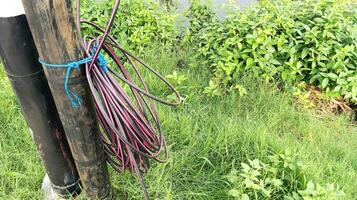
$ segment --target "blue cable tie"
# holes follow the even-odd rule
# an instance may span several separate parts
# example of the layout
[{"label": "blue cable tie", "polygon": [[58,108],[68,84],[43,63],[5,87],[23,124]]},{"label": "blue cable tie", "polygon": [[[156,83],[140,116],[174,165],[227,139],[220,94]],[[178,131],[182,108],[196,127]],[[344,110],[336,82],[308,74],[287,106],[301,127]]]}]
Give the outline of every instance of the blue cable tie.
[{"label": "blue cable tie", "polygon": [[82,60],[70,62],[66,64],[55,64],[47,63],[39,59],[39,62],[43,65],[47,67],[54,68],[67,68],[66,74],[65,76],[64,87],[66,94],[72,105],[72,107],[76,109],[78,106],[79,104],[80,106],[82,101],[75,92],[72,92],[69,88],[68,83],[71,73],[72,69],[79,69],[80,64],[81,65],[92,61],[92,57],[88,57],[83,59]]}]

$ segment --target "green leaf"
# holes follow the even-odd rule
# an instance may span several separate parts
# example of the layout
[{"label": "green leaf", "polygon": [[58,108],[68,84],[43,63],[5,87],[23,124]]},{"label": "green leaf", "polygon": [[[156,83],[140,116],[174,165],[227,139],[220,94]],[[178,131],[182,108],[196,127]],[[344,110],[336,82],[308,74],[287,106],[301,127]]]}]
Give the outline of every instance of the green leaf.
[{"label": "green leaf", "polygon": [[250,170],[252,168],[250,166],[245,163],[241,163],[242,168],[243,166],[243,171],[245,171],[245,172]]},{"label": "green leaf", "polygon": [[250,200],[249,196],[246,194],[242,194],[241,199],[242,200]]},{"label": "green leaf", "polygon": [[269,61],[273,64],[276,65],[281,65],[281,63],[277,60],[273,58]]},{"label": "green leaf", "polygon": [[249,67],[252,67],[254,64],[254,60],[252,58],[248,58],[246,61],[246,65]]},{"label": "green leaf", "polygon": [[333,79],[339,78],[338,77],[336,74],[332,73],[328,73],[327,76]]},{"label": "green leaf", "polygon": [[240,178],[236,175],[238,175],[238,171],[234,169],[230,172],[231,173],[227,175],[226,178],[227,178],[229,182],[234,183],[236,183],[239,179]]},{"label": "green leaf", "polygon": [[314,189],[315,188],[315,184],[311,181],[310,180],[307,184],[307,189]]},{"label": "green leaf", "polygon": [[324,23],[325,21],[323,18],[317,17],[313,19],[315,20],[314,21],[318,23]]},{"label": "green leaf", "polygon": [[229,190],[228,194],[231,196],[238,198],[242,195],[241,194],[238,190],[234,189],[230,189],[232,190]]},{"label": "green leaf", "polygon": [[255,160],[248,160],[251,166],[256,169],[261,169],[262,168],[260,164],[260,161],[257,159],[253,159]]},{"label": "green leaf", "polygon": [[304,48],[302,51],[301,55],[301,59],[303,59],[308,55],[309,51],[309,49],[308,48]]},{"label": "green leaf", "polygon": [[322,85],[321,86],[323,89],[326,88],[327,84],[328,86],[329,80],[328,78],[324,78],[322,82]]},{"label": "green leaf", "polygon": [[278,187],[282,186],[283,183],[282,182],[280,179],[274,179],[276,178],[272,179],[272,184],[277,187]]}]

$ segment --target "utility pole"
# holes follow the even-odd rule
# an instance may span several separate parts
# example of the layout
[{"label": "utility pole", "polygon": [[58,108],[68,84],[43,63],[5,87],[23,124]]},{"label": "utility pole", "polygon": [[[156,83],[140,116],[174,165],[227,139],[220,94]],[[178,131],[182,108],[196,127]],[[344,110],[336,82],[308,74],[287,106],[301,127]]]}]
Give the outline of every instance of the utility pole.
[{"label": "utility pole", "polygon": [[[37,61],[38,55],[20,0],[9,0],[1,3],[5,3],[5,5],[0,5],[0,56],[2,59],[6,73],[10,81],[30,131],[46,170],[50,184],[46,185],[45,196],[49,198],[58,196],[63,197],[71,197],[79,194],[81,190],[78,175],[61,122],[58,115],[56,107],[45,76],[41,66]],[[1,10],[6,8],[7,11]]]},{"label": "utility pole", "polygon": [[[102,146],[91,93],[85,75],[85,70],[83,66],[73,70],[69,80],[69,86],[82,100],[81,106],[77,108],[73,108],[71,103],[68,99],[63,87],[66,73],[66,69],[60,68],[49,68],[43,66],[47,78],[67,137],[81,180],[84,191],[89,199],[108,199],[112,198],[112,194],[106,162],[106,157]],[[83,50],[80,41],[79,31],[76,27],[76,17],[73,0],[22,0],[26,15],[40,58],[47,63],[62,64],[80,60],[84,58]]]}]

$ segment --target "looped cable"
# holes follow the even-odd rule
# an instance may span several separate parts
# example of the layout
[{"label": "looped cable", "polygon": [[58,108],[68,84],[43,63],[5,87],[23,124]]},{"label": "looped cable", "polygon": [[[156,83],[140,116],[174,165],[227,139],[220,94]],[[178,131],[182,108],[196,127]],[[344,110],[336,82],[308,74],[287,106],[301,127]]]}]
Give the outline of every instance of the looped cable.
[{"label": "looped cable", "polygon": [[[131,171],[132,175],[136,175],[141,186],[145,200],[150,200],[143,178],[142,173],[147,171],[150,166],[149,160],[151,159],[161,163],[167,161],[168,157],[168,151],[158,114],[156,106],[156,102],[171,106],[175,106],[181,104],[182,100],[177,90],[161,75],[151,67],[126,50],[109,34],[119,7],[120,0],[114,0],[111,15],[104,30],[95,23],[80,19],[80,0],[77,0],[77,11],[78,29],[80,31],[80,23],[86,23],[100,33],[92,36],[82,36],[81,42],[85,51],[88,56],[92,56],[93,60],[86,66],[86,76],[92,95],[99,123],[101,127],[101,137],[108,163],[118,172]],[[171,102],[160,98],[152,94],[139,69],[139,66],[151,73],[168,87],[177,96],[177,102]],[[105,58],[110,59],[109,65]]]}]

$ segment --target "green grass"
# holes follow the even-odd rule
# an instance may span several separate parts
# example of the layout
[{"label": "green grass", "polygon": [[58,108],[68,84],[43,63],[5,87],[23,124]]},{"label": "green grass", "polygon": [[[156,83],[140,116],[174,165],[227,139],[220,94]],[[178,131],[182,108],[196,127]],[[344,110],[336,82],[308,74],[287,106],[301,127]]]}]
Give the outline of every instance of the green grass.
[{"label": "green grass", "polygon": [[39,190],[44,173],[44,169],[36,152],[35,146],[28,131],[25,121],[21,114],[21,112],[8,80],[5,76],[1,63],[0,64],[0,114],[0,199],[39,199],[41,194]]},{"label": "green grass", "polygon": [[[351,124],[350,119],[344,115],[332,118],[327,116],[315,116],[311,110],[298,110],[291,104],[292,97],[271,85],[248,78],[241,80],[245,85],[249,85],[248,95],[241,97],[234,93],[221,97],[209,98],[201,93],[210,78],[208,72],[204,67],[198,68],[191,68],[187,66],[182,69],[177,69],[176,64],[179,59],[189,60],[190,52],[170,53],[153,48],[143,58],[165,75],[171,74],[174,69],[181,75],[185,75],[187,79],[180,87],[181,92],[186,98],[185,104],[176,108],[159,106],[159,111],[169,147],[170,153],[170,160],[164,164],[154,164],[145,177],[145,181],[151,196],[156,199],[229,199],[228,192],[230,185],[224,176],[229,173],[232,168],[239,168],[241,162],[256,158],[265,161],[268,154],[291,149],[304,164],[307,177],[317,183],[335,183],[342,187],[346,194],[345,199],[354,199],[357,195],[357,128]],[[0,178],[0,199],[41,199],[39,190],[44,171],[31,139],[11,88],[2,69],[0,75]],[[136,180],[127,173],[120,175],[111,170],[111,181],[116,194],[124,199],[143,199],[140,188]],[[154,87],[153,92],[162,94],[164,90],[151,76],[145,75],[151,79],[147,82]]]}]

